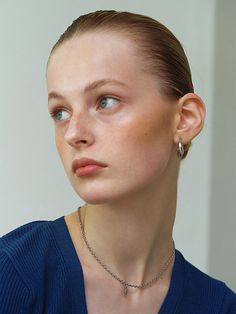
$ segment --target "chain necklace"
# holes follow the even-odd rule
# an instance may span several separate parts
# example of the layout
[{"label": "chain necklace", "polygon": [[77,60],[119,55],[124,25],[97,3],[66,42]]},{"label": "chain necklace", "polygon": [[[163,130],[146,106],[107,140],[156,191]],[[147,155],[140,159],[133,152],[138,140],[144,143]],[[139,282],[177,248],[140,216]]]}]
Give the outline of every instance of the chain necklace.
[{"label": "chain necklace", "polygon": [[126,282],[113,272],[96,254],[88,242],[85,232],[81,217],[80,208],[79,206],[78,210],[78,214],[82,237],[86,245],[86,246],[90,253],[98,263],[107,272],[115,279],[122,284],[123,288],[123,292],[125,296],[128,294],[128,288],[130,288],[143,289],[151,286],[160,279],[165,272],[168,268],[171,263],[174,259],[175,255],[175,244],[173,240],[173,248],[171,254],[160,270],[154,278],[149,281],[145,283],[139,284],[141,285]]}]

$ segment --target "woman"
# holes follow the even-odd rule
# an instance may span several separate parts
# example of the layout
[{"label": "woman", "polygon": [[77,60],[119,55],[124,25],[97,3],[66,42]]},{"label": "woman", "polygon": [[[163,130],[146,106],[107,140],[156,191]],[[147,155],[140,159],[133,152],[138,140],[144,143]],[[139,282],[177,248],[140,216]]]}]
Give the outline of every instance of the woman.
[{"label": "woman", "polygon": [[194,92],[188,62],[180,43],[169,30],[153,19],[140,15],[125,12],[99,11],[81,17],[73,22],[53,48],[48,61],[47,72],[49,111],[55,124],[56,145],[69,179],[75,190],[85,202],[84,206],[66,216],[53,221],[34,222],[21,227],[2,238],[0,244],[1,281],[0,292],[0,313],[87,313],[91,314],[150,313],[236,313],[236,296],[225,284],[207,276],[186,261],[179,251],[175,250],[172,234],[176,207],[177,183],[180,161],[186,156],[192,140],[198,135],[204,125],[205,107],[201,99]]}]

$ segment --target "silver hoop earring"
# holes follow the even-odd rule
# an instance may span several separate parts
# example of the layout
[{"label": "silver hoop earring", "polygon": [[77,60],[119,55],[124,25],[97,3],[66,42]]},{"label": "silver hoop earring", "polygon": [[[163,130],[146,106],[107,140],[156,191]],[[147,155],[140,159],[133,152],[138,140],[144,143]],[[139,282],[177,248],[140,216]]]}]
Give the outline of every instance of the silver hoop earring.
[{"label": "silver hoop earring", "polygon": [[182,159],[185,153],[184,147],[180,138],[178,145],[177,152],[177,156],[181,159]]}]

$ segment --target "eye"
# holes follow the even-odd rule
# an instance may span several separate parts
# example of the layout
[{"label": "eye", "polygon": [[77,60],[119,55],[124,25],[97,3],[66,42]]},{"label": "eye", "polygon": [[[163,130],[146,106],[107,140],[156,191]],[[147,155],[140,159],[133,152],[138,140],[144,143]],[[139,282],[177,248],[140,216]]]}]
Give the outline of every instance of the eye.
[{"label": "eye", "polygon": [[112,107],[118,104],[119,104],[119,100],[115,98],[107,96],[103,97],[102,97],[99,102],[99,107],[102,109],[107,109]]},{"label": "eye", "polygon": [[56,109],[51,112],[50,113],[51,117],[56,121],[63,121],[67,119],[67,117],[68,119],[70,115],[66,110],[62,109]]}]

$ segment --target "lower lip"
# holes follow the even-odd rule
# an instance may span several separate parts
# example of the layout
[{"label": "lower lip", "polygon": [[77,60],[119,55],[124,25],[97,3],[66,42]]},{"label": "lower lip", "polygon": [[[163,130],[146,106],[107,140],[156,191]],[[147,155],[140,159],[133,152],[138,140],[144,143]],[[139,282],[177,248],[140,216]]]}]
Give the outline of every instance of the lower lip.
[{"label": "lower lip", "polygon": [[75,173],[79,176],[85,176],[90,175],[95,173],[99,170],[105,167],[97,165],[86,165],[88,166],[77,168],[79,169],[76,169]]}]

